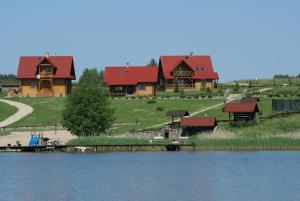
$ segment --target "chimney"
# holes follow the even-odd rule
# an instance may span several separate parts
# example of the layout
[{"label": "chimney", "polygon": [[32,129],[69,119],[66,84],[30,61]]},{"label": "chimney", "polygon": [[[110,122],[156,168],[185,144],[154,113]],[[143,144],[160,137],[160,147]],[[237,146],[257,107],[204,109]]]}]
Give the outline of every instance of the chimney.
[{"label": "chimney", "polygon": [[129,62],[126,63],[126,68],[129,68]]},{"label": "chimney", "polygon": [[190,56],[192,57],[194,53],[192,52],[190,52]]},{"label": "chimney", "polygon": [[49,57],[50,53],[49,55],[49,52],[45,52],[45,56],[46,58]]}]

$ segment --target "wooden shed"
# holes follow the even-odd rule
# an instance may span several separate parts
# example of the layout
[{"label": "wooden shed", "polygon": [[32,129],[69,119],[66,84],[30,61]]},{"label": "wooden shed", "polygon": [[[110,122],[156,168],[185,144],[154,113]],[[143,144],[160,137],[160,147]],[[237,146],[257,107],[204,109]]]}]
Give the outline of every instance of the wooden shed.
[{"label": "wooden shed", "polygon": [[217,125],[217,121],[215,117],[185,117],[181,119],[180,126],[183,127],[183,135],[206,131],[213,131]]},{"label": "wooden shed", "polygon": [[224,112],[228,112],[229,114],[229,119],[231,119],[231,118],[232,113],[234,117],[234,122],[249,121],[254,119],[259,110],[258,106],[256,102],[252,103],[227,103],[224,108]]},{"label": "wooden shed", "polygon": [[255,97],[247,96],[245,97],[243,97],[240,102],[243,103],[255,103],[260,102],[260,101],[259,97]]},{"label": "wooden shed", "polygon": [[179,117],[182,119],[182,117],[187,116],[189,116],[189,112],[186,110],[170,110],[172,111],[168,111],[166,114],[167,116],[171,116],[172,118],[171,126],[173,127],[175,125],[174,120],[174,118]]}]

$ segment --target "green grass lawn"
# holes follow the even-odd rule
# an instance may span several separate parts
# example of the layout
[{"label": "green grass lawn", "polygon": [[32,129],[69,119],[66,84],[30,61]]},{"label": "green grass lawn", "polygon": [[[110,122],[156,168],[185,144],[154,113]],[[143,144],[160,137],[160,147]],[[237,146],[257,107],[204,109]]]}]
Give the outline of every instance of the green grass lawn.
[{"label": "green grass lawn", "polygon": [[12,126],[28,126],[49,125],[55,125],[56,122],[60,122],[61,120],[61,115],[62,111],[64,108],[65,100],[67,99],[60,97],[29,97],[17,98],[19,97],[15,97],[10,99],[16,101],[24,103],[30,105],[34,110],[33,112],[23,119],[13,124]]},{"label": "green grass lawn", "polygon": [[[129,131],[135,129],[141,129],[157,124],[163,123],[171,120],[171,117],[167,117],[165,113],[169,110],[180,109],[185,109],[191,112],[199,110],[211,105],[222,102],[222,100],[216,99],[206,99],[202,100],[198,99],[176,99],[160,100],[156,100],[156,103],[149,104],[146,100],[121,100],[113,99],[112,102],[112,107],[115,109],[116,119],[117,122],[140,122],[140,125],[124,125],[115,127],[116,132],[120,132]],[[165,109],[162,111],[158,111],[155,109],[159,106]]]},{"label": "green grass lawn", "polygon": [[[117,133],[125,132],[136,129],[142,129],[157,124],[163,123],[172,119],[166,116],[166,112],[169,110],[178,109],[186,109],[190,112],[199,110],[211,105],[222,102],[222,100],[216,99],[159,99],[154,103],[149,104],[146,99],[111,99],[111,107],[115,109],[115,117],[117,123],[124,123],[121,125],[117,125],[113,127],[113,131]],[[34,109],[33,113],[12,125],[15,126],[28,126],[49,125],[53,125],[57,122],[61,122],[61,114],[63,110],[66,99],[61,97],[57,98],[39,97],[29,97],[19,98],[15,97],[10,99],[30,105]],[[156,111],[157,107],[163,107],[164,111]],[[139,122],[138,126],[135,122]]]},{"label": "green grass lawn", "polygon": [[1,102],[0,103],[0,121],[3,121],[4,120],[18,111],[19,110],[15,107],[5,103]]}]

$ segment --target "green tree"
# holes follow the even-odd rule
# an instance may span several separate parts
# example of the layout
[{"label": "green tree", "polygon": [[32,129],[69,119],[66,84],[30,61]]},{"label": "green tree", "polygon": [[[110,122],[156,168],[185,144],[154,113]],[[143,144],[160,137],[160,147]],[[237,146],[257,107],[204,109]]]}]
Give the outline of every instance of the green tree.
[{"label": "green tree", "polygon": [[102,83],[104,78],[104,71],[102,69],[99,73],[100,82]]},{"label": "green tree", "polygon": [[[110,108],[110,103],[107,94],[107,92],[101,84],[97,84],[99,80],[94,78],[99,77],[97,70],[85,70],[83,74],[80,79],[79,83],[77,87],[67,98],[65,110],[63,112],[62,117],[62,122],[63,126],[67,128],[72,134],[79,136],[92,136],[99,135],[107,130],[112,125],[114,118],[114,110]],[[90,75],[93,79],[88,80],[85,76]]]},{"label": "green tree", "polygon": [[147,65],[148,66],[157,66],[158,65],[155,59],[153,57]]},{"label": "green tree", "polygon": [[233,93],[238,93],[240,89],[238,82],[236,82],[234,88],[233,89]]},{"label": "green tree", "polygon": [[83,72],[83,73],[79,80],[78,85],[85,86],[95,86],[93,87],[99,86],[101,85],[101,81],[100,72],[99,74],[96,68],[91,69],[87,69],[87,67]]}]

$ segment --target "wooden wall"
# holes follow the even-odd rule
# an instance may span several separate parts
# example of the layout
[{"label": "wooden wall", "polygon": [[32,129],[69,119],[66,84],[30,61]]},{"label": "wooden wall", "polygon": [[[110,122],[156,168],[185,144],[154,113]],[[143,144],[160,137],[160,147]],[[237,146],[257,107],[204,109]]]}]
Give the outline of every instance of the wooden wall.
[{"label": "wooden wall", "polygon": [[155,88],[154,84],[150,83],[146,83],[145,85],[146,85],[144,90],[140,90],[136,85],[136,89],[134,95],[137,96],[154,96],[155,94]]}]

